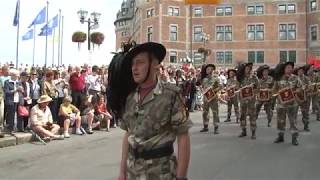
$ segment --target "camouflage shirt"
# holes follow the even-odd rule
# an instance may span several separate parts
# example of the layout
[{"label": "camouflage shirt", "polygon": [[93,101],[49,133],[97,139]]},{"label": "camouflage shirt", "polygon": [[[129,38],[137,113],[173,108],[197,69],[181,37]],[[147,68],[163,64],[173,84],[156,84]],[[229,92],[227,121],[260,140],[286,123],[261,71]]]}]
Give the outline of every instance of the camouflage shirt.
[{"label": "camouflage shirt", "polygon": [[274,84],[273,78],[270,76],[269,76],[265,79],[263,78],[259,79],[259,88],[262,89],[272,89],[272,88]]},{"label": "camouflage shirt", "polygon": [[[254,94],[257,90],[259,85],[259,81],[257,77],[258,76],[252,75],[248,76],[250,77],[244,77],[244,78],[240,83],[240,88],[242,88],[246,86],[253,86]],[[247,102],[251,101],[255,101],[255,96],[252,97],[254,98],[247,100],[242,100],[240,97],[240,102],[244,103]]]},{"label": "camouflage shirt", "polygon": [[233,86],[235,86],[235,89],[238,90],[240,85],[239,86],[239,82],[235,79],[233,78],[229,78],[227,81],[226,86],[227,88]]},{"label": "camouflage shirt", "polygon": [[162,83],[159,80],[156,86],[144,99],[142,103],[139,103],[139,93],[138,89],[127,97],[125,112],[122,117],[121,128],[129,133],[128,141],[131,147],[135,149],[151,150],[160,147],[165,144],[174,142],[178,134],[186,133],[192,125],[192,121],[188,118],[185,106],[182,98],[179,92],[180,90],[176,86]]},{"label": "camouflage shirt", "polygon": [[[299,90],[301,87],[302,89],[302,84],[298,77],[296,75],[292,75],[289,77],[284,76],[278,81],[276,81],[274,87],[273,91],[274,93],[278,93],[279,90],[286,88],[290,88],[294,91]],[[280,100],[278,95],[277,102],[277,107],[280,108],[286,108],[290,107],[297,106],[297,102],[295,101],[290,102],[290,103],[282,104],[281,105]]]},{"label": "camouflage shirt", "polygon": [[[220,80],[219,80],[218,76],[214,75],[210,76],[208,76],[203,79],[202,82],[203,89],[206,90],[210,88],[211,88],[217,92],[222,88],[220,84]],[[206,101],[206,98],[203,99]],[[218,98],[214,99],[217,100],[217,99]]]}]

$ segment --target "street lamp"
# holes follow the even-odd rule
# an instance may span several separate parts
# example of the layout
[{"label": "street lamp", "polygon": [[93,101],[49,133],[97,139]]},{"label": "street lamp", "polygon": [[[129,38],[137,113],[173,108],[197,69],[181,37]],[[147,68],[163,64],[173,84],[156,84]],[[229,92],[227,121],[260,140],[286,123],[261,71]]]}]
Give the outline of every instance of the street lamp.
[{"label": "street lamp", "polygon": [[206,60],[206,58],[209,54],[210,56],[210,50],[208,49],[206,49],[206,44],[210,39],[210,35],[203,32],[201,35],[201,38],[203,42],[203,55],[204,59],[203,61],[205,64]]},{"label": "street lamp", "polygon": [[80,19],[81,24],[88,23],[88,49],[90,52],[91,48],[91,38],[90,33],[91,29],[95,29],[98,28],[99,24],[99,21],[101,14],[97,12],[92,12],[90,17],[86,20],[86,19],[88,15],[88,11],[80,9],[77,13]]}]

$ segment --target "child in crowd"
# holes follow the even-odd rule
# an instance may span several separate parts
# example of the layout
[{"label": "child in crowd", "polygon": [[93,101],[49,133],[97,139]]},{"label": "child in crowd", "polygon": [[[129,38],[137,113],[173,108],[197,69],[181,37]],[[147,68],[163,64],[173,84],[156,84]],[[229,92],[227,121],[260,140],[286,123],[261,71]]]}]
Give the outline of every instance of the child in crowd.
[{"label": "child in crowd", "polygon": [[95,106],[95,120],[100,122],[101,124],[106,123],[107,128],[107,132],[111,131],[110,130],[110,119],[112,119],[112,117],[108,111],[107,110],[104,96],[100,95],[98,96],[98,100]]}]

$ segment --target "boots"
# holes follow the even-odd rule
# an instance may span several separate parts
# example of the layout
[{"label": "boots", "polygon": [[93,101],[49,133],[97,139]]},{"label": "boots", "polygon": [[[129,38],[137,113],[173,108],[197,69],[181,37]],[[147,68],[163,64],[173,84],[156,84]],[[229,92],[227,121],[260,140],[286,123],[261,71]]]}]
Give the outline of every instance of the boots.
[{"label": "boots", "polygon": [[277,135],[279,136],[275,139],[274,143],[283,143],[284,141],[284,133],[281,132]]},{"label": "boots", "polygon": [[297,146],[299,145],[297,138],[298,138],[298,133],[293,133],[292,136],[292,145]]},{"label": "boots", "polygon": [[243,128],[241,134],[238,136],[241,138],[247,136],[247,133],[246,128]]},{"label": "boots", "polygon": [[239,118],[237,116],[236,121],[237,125],[239,122]]},{"label": "boots", "polygon": [[223,122],[231,122],[231,120],[232,119],[228,118]]},{"label": "boots", "polygon": [[203,129],[199,131],[202,132],[208,132],[209,130],[208,129],[208,125],[204,125]]},{"label": "boots", "polygon": [[214,126],[214,134],[219,134],[218,127],[217,125],[215,128]]},{"label": "boots", "polygon": [[254,139],[252,140],[256,139],[256,130],[252,130],[252,134],[251,139]]},{"label": "boots", "polygon": [[271,127],[271,120],[268,120],[268,127]]},{"label": "boots", "polygon": [[309,126],[308,123],[305,123],[304,127],[304,131],[309,132],[310,132]]}]

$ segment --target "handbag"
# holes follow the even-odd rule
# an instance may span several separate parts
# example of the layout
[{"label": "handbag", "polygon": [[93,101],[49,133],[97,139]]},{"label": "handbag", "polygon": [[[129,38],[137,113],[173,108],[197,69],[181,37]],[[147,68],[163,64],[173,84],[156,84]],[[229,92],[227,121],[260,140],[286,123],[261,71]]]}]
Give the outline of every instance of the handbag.
[{"label": "handbag", "polygon": [[19,105],[18,108],[18,115],[22,117],[28,117],[29,116],[29,112],[27,108],[24,106]]}]

